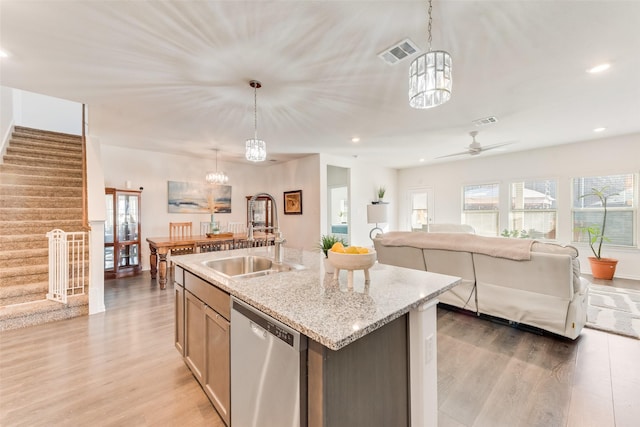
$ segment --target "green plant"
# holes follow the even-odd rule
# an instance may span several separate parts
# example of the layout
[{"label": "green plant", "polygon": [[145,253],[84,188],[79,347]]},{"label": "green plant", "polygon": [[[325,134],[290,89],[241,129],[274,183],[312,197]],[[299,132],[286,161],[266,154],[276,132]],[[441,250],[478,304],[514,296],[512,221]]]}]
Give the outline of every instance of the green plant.
[{"label": "green plant", "polygon": [[333,235],[322,235],[320,241],[318,244],[318,248],[324,253],[325,257],[327,257],[327,251],[332,248],[335,243],[339,242],[346,246],[346,243],[343,238]]},{"label": "green plant", "polygon": [[384,196],[386,192],[386,188],[383,186],[382,186],[378,188],[378,198],[380,199],[384,198]]},{"label": "green plant", "polygon": [[502,237],[513,238],[530,238],[531,236],[531,232],[527,232],[526,230],[513,230],[509,231],[508,229],[504,229],[501,234]]},{"label": "green plant", "polygon": [[592,188],[590,193],[585,193],[578,198],[584,198],[594,196],[598,198],[603,208],[603,215],[601,225],[596,224],[580,227],[576,227],[576,230],[587,233],[589,238],[589,245],[596,259],[601,259],[601,252],[602,246],[605,241],[610,241],[605,235],[605,230],[607,214],[607,202],[608,198],[619,193],[615,193],[605,194],[608,187],[606,186],[599,189],[595,188]]}]

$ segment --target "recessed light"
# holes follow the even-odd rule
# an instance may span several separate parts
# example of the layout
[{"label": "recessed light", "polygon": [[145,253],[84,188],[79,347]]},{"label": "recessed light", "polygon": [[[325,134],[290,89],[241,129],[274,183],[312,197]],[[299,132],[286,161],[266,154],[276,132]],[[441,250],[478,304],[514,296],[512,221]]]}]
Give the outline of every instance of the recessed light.
[{"label": "recessed light", "polygon": [[604,63],[595,66],[587,70],[587,72],[592,73],[599,73],[604,71],[610,68],[610,64],[608,63]]},{"label": "recessed light", "polygon": [[5,58],[9,56],[8,53],[3,50],[0,50],[0,58]]},{"label": "recessed light", "polygon": [[360,138],[358,137],[354,137],[350,140],[354,143],[356,143],[360,142]]},{"label": "recessed light", "polygon": [[602,132],[607,129],[604,127],[598,127],[593,129],[593,132]]},{"label": "recessed light", "polygon": [[426,160],[424,158],[420,158],[419,161],[419,162],[423,162]]}]

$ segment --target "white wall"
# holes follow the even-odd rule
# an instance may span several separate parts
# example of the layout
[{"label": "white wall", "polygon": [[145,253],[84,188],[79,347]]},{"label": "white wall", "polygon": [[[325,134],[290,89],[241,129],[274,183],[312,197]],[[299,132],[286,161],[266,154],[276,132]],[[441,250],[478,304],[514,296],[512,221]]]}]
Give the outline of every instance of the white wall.
[{"label": "white wall", "polygon": [[9,88],[0,86],[0,139],[1,137],[0,162],[6,151],[6,146],[8,143],[14,120],[13,111],[13,90]]},{"label": "white wall", "polygon": [[[432,188],[434,193],[434,223],[461,223],[462,187],[467,184],[495,182],[500,184],[500,195],[508,195],[508,184],[514,180],[541,178],[556,178],[558,182],[558,243],[571,244],[571,178],[578,176],[589,176],[622,173],[638,173],[640,169],[640,134],[588,141],[542,149],[495,156],[479,156],[458,161],[401,170],[398,176],[398,230],[408,230],[410,226],[408,219],[409,206],[408,191],[413,188],[426,187]],[[607,248],[606,256],[619,258],[616,277],[640,279],[640,249]],[[583,272],[590,273],[587,257],[590,253],[587,245],[574,244],[580,251],[580,259]],[[637,231],[636,241],[640,241],[640,219],[636,217]],[[501,218],[500,230],[508,227],[506,218]]]},{"label": "white wall", "polygon": [[14,120],[16,125],[39,129],[78,135],[82,135],[82,104],[75,102],[47,96],[30,92],[18,90],[14,90]]},{"label": "white wall", "polygon": [[[398,173],[396,169],[382,167],[368,163],[352,157],[343,157],[321,154],[321,160],[320,171],[322,184],[320,198],[323,207],[321,211],[321,234],[330,234],[327,228],[328,221],[326,208],[327,192],[327,165],[331,165],[350,169],[349,179],[350,187],[349,201],[350,205],[349,212],[349,220],[350,244],[358,246],[371,246],[372,242],[369,238],[369,232],[375,225],[367,223],[366,212],[366,206],[377,199],[377,189],[381,186],[388,188],[384,198],[392,207],[396,205],[398,199],[396,190]],[[395,208],[389,208],[389,223],[383,228],[394,229],[398,228],[396,212]]]}]

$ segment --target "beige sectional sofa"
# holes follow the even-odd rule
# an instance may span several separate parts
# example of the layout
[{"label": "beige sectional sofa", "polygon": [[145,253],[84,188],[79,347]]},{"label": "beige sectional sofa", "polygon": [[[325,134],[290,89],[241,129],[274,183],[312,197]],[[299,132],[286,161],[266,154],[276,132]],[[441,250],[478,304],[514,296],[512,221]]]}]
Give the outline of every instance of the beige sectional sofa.
[{"label": "beige sectional sofa", "polygon": [[502,318],[514,323],[528,325],[574,339],[579,335],[586,321],[587,301],[589,282],[580,276],[578,252],[574,247],[540,242],[526,239],[494,238],[458,233],[391,232],[379,235],[374,240],[378,262],[461,277],[463,283],[439,297],[441,302],[479,313]]}]

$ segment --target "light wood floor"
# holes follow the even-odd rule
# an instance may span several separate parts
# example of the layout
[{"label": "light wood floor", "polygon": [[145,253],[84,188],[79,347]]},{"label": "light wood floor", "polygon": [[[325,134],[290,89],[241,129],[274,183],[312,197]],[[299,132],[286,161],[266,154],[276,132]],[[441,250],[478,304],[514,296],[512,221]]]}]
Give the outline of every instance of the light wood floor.
[{"label": "light wood floor", "polygon": [[[146,272],[134,278],[107,281],[105,285],[106,313],[0,333],[0,426],[223,426],[221,421],[173,346],[173,295],[171,287],[161,292]],[[638,426],[640,418],[640,341],[586,329],[576,341],[537,335],[456,312],[438,309],[439,426],[536,426],[625,427]]]}]

